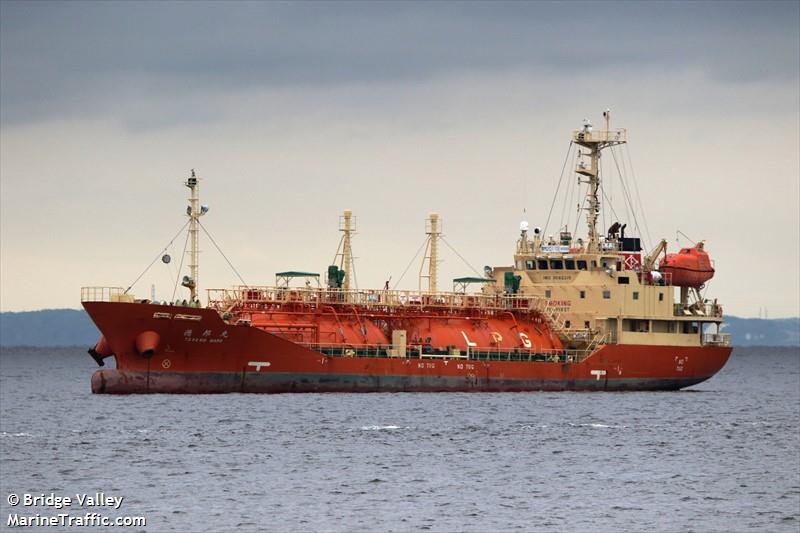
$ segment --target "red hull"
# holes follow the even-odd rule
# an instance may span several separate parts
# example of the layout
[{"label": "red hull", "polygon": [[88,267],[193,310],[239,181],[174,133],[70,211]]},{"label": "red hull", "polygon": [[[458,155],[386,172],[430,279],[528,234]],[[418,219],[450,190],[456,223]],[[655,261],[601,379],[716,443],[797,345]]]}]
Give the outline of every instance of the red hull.
[{"label": "red hull", "polygon": [[[674,390],[707,380],[723,367],[732,351],[729,347],[692,347],[625,345],[605,345],[580,362],[553,362],[529,360],[533,355],[522,353],[506,354],[506,360],[482,359],[401,357],[328,355],[250,326],[227,324],[215,310],[126,303],[86,302],[84,306],[105,337],[117,360],[117,369],[100,369],[92,376],[92,390],[96,393],[219,393],[242,392],[267,393],[296,392],[487,391],[576,390]],[[142,332],[154,332],[159,340],[151,358],[139,354],[136,340]]]}]

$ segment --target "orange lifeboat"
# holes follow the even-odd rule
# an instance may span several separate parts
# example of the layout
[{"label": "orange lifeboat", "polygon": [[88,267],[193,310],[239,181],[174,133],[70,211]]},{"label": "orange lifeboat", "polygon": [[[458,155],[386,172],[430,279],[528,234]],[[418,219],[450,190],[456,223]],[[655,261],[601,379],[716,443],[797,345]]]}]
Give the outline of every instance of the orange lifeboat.
[{"label": "orange lifeboat", "polygon": [[703,243],[699,242],[694,248],[682,248],[679,253],[666,255],[659,264],[660,272],[671,276],[672,284],[676,286],[700,288],[713,277],[715,272],[708,254],[704,249]]}]

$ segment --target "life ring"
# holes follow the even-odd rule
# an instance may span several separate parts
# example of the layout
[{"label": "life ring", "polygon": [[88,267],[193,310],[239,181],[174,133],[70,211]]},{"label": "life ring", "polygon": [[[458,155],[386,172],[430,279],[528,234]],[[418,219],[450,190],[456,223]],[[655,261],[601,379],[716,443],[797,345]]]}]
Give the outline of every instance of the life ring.
[{"label": "life ring", "polygon": [[529,349],[533,346],[530,339],[526,333],[520,332],[519,335],[521,341],[524,347]]}]

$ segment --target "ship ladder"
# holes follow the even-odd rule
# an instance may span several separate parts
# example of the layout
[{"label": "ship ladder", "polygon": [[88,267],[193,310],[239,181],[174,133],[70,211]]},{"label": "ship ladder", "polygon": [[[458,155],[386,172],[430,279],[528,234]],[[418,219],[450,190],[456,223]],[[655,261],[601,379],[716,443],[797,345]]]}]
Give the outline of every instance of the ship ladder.
[{"label": "ship ladder", "polygon": [[561,340],[569,341],[569,335],[564,326],[564,322],[562,319],[561,314],[556,311],[548,304],[544,304],[543,313],[549,320],[551,325],[551,329],[563,339]]},{"label": "ship ladder", "polygon": [[590,343],[588,344],[586,349],[587,355],[591,354],[594,350],[602,344],[605,344],[608,334],[602,334],[598,331],[593,337]]}]

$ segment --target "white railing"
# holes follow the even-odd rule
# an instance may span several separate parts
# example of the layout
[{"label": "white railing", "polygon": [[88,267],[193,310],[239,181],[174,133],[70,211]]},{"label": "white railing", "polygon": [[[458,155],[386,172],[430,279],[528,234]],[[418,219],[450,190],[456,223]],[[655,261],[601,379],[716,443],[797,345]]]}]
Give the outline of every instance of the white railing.
[{"label": "white railing", "polygon": [[730,334],[724,333],[702,333],[702,345],[731,346],[731,338]]},{"label": "white railing", "polygon": [[687,316],[710,317],[718,318],[723,316],[722,306],[711,302],[706,302],[704,303],[700,303],[690,304],[685,306],[679,303],[674,304],[674,316]]},{"label": "white railing", "polygon": [[593,130],[589,131],[582,129],[573,131],[573,140],[577,142],[626,142],[627,133],[625,129],[607,130]]},{"label": "white railing", "polygon": [[469,350],[448,350],[444,353],[418,345],[412,345],[406,346],[406,356],[391,355],[392,345],[327,344],[323,343],[309,343],[297,342],[301,345],[311,350],[335,357],[387,357],[411,359],[462,359],[472,361],[536,361],[559,362],[580,362],[590,355],[595,350],[555,349],[527,349],[523,348],[509,349],[503,349],[495,347],[469,347]]},{"label": "white railing", "polygon": [[81,302],[108,302],[133,301],[133,296],[125,294],[125,289],[121,287],[81,287]]},{"label": "white railing", "polygon": [[254,307],[277,304],[355,305],[369,309],[391,307],[412,309],[435,308],[466,309],[472,308],[483,310],[542,309],[546,300],[535,296],[527,296],[496,294],[440,292],[435,293],[403,290],[352,290],[321,288],[293,288],[266,286],[240,286],[229,289],[208,289],[209,306],[219,310],[229,310],[237,306]]}]

